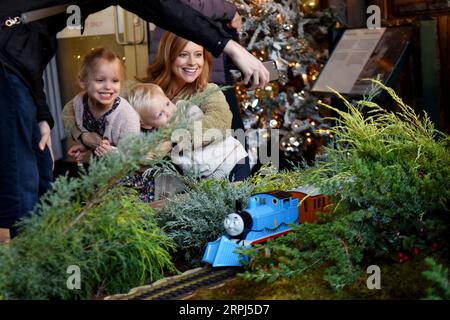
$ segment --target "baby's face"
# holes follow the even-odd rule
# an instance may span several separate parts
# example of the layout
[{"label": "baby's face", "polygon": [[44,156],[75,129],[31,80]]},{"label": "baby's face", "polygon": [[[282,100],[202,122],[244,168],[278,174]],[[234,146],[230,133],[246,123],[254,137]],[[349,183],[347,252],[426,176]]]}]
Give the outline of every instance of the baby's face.
[{"label": "baby's face", "polygon": [[158,128],[166,124],[176,110],[176,106],[170,100],[167,96],[161,94],[153,98],[151,106],[144,108],[141,113],[141,120],[143,127]]}]

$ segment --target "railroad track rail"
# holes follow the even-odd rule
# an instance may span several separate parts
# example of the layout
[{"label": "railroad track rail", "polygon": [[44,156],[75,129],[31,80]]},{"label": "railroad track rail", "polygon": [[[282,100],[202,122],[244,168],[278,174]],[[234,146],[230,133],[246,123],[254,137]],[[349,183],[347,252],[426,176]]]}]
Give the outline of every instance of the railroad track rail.
[{"label": "railroad track rail", "polygon": [[180,300],[193,294],[197,289],[215,286],[235,277],[238,270],[235,268],[229,268],[213,269],[209,267],[190,270],[180,275],[163,279],[149,285],[132,289],[128,294],[122,294],[106,297],[105,300]]}]

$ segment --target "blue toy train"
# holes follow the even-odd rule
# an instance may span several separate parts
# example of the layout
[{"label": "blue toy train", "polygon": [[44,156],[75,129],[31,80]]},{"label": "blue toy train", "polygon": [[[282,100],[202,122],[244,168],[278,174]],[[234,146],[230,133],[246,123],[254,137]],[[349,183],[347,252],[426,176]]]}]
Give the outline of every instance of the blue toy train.
[{"label": "blue toy train", "polygon": [[[208,243],[202,261],[209,263],[214,267],[235,266],[241,266],[240,257],[234,250],[239,246],[247,247],[264,242],[271,238],[275,238],[292,231],[292,225],[301,223],[305,221],[312,222],[317,220],[316,212],[321,211],[326,212],[326,207],[328,204],[328,197],[321,194],[309,188],[300,188],[288,192],[282,191],[274,191],[252,195],[248,200],[246,209],[237,211],[228,215],[224,220],[225,234],[216,241]],[[299,207],[299,201],[306,197],[309,197],[302,201],[302,205]]]}]

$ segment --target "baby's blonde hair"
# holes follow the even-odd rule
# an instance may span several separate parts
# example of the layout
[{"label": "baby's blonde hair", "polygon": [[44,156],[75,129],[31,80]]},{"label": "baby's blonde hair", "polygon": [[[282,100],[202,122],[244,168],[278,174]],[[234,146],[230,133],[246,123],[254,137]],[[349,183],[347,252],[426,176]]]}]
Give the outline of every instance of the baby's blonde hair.
[{"label": "baby's blonde hair", "polygon": [[151,105],[154,98],[159,95],[165,96],[165,94],[161,87],[155,84],[151,83],[141,83],[132,87],[129,93],[128,100],[131,105],[141,117],[141,115],[143,110]]}]

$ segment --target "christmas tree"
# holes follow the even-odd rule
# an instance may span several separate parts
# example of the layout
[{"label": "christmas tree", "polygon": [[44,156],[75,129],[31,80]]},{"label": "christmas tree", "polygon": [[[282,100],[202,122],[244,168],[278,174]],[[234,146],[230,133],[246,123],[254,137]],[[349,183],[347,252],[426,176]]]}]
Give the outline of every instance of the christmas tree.
[{"label": "christmas tree", "polygon": [[282,159],[295,163],[303,160],[313,161],[320,147],[332,137],[325,122],[319,114],[318,99],[310,93],[312,86],[328,57],[328,30],[335,23],[330,10],[320,11],[320,0],[234,0],[243,19],[243,24],[240,35],[241,44],[262,61],[274,60],[280,73],[279,81],[272,82],[263,90],[248,91],[244,86],[236,85],[236,91],[246,129],[256,129],[255,134],[249,136],[249,151],[251,160],[255,161],[257,148],[264,139],[270,139],[270,131],[264,129],[279,129],[280,137],[279,146]]}]

